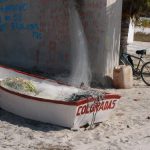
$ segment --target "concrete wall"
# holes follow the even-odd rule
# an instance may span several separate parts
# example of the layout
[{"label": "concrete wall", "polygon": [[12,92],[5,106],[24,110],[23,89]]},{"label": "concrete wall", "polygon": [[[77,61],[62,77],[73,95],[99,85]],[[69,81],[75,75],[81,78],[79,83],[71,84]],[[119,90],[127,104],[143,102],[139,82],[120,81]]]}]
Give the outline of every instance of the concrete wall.
[{"label": "concrete wall", "polygon": [[66,8],[68,3],[65,3],[65,0],[50,0],[52,1],[46,0],[19,0],[21,1],[13,0],[13,2],[10,0],[4,0],[0,2],[0,14],[1,18],[0,29],[0,43],[1,47],[0,52],[0,62],[13,65],[27,68],[31,68],[35,67],[41,70],[48,72],[53,68],[56,72],[61,70],[68,69],[70,62],[70,47],[68,27],[68,13]]},{"label": "concrete wall", "polygon": [[[0,0],[0,46],[1,44],[0,53],[0,64],[8,64],[13,66],[17,66],[29,69],[37,69],[50,74],[56,74],[58,75],[65,72],[70,72],[71,68],[71,49],[69,31],[69,13],[68,15],[69,0],[24,0],[12,0]],[[92,69],[93,79],[98,79],[104,85],[103,81],[104,76],[110,75],[111,77],[113,67],[118,64],[120,33],[121,10],[122,0],[80,0],[81,6],[79,10],[80,14],[88,41],[90,64]]]},{"label": "concrete wall", "polygon": [[121,28],[122,5],[122,0],[107,0],[106,18],[106,23],[105,43],[105,49],[103,50],[105,55],[104,62],[105,62],[104,66],[105,70],[104,70],[106,78],[107,77],[112,76],[113,71],[114,67],[114,66],[118,65],[119,61],[120,44]]}]

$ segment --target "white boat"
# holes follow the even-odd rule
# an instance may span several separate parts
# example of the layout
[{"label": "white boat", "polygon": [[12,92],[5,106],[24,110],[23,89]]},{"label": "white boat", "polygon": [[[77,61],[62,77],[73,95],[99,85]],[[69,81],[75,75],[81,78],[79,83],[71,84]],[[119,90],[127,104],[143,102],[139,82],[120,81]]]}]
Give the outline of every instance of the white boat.
[{"label": "white boat", "polygon": [[[115,94],[105,94],[100,98],[94,98],[90,97],[85,99],[83,99],[76,101],[70,101],[58,100],[54,99],[54,100],[38,96],[32,96],[24,94],[11,90],[0,85],[0,107],[3,109],[7,111],[26,118],[39,121],[53,124],[66,127],[71,128],[77,129],[87,124],[96,123],[101,122],[107,120],[112,113],[112,112],[117,106],[117,104],[120,98],[120,96]],[[39,84],[43,82],[46,82],[47,86],[51,83],[48,79],[34,75],[26,73],[16,70],[2,66],[0,66],[0,81],[1,81],[7,78],[17,77],[21,77],[26,79],[31,80]],[[72,88],[68,86],[67,86],[65,87]]]}]

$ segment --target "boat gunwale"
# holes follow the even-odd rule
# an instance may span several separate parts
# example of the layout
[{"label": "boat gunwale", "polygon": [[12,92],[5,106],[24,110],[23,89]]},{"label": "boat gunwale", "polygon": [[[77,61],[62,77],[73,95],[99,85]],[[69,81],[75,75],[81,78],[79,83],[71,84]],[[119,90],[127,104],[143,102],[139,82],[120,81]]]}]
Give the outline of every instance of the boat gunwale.
[{"label": "boat gunwale", "polygon": [[[95,101],[97,99],[92,97],[85,98],[87,99],[83,99],[76,101],[68,101],[58,100],[54,100],[43,98],[32,96],[28,95],[13,91],[3,87],[0,84],[0,89],[11,94],[24,98],[26,98],[28,100],[32,100],[42,102],[52,103],[65,105],[78,106],[91,102]],[[39,79],[49,79],[47,78],[36,75],[28,73],[14,69],[10,68],[0,65],[0,67],[8,70],[11,70],[18,73],[32,77]],[[105,93],[104,97],[103,95],[103,100],[114,99],[119,99],[122,97],[119,95],[115,94]]]}]

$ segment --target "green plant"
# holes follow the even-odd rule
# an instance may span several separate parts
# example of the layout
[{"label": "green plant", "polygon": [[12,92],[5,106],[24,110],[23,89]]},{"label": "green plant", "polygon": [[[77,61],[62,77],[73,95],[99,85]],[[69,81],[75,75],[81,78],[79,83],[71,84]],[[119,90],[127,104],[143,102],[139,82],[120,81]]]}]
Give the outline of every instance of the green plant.
[{"label": "green plant", "polygon": [[137,26],[150,28],[150,20],[149,20],[145,18],[141,18],[138,20],[137,21],[135,25]]}]

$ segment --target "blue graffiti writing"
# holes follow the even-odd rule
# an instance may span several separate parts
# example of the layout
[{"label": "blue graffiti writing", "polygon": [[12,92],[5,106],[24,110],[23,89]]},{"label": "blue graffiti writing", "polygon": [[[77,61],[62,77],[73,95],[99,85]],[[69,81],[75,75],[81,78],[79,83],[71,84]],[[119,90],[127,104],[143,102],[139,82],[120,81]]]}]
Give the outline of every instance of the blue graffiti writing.
[{"label": "blue graffiti writing", "polygon": [[33,32],[32,36],[33,36],[34,39],[41,40],[42,38],[42,33],[40,32]]},{"label": "blue graffiti writing", "polygon": [[7,22],[14,22],[12,21],[17,22],[22,22],[23,20],[23,15],[21,14],[16,14],[12,15],[7,15],[2,17],[1,15],[0,18],[1,23],[3,19],[3,23],[4,21]]},{"label": "blue graffiti writing", "polygon": [[11,21],[11,16],[7,15],[6,17],[5,15],[5,20],[6,22]]},{"label": "blue graffiti writing", "polygon": [[8,1],[6,0],[0,0],[0,3]]},{"label": "blue graffiti writing", "polygon": [[[0,15],[0,32],[17,31],[27,31],[31,32],[33,38],[37,40],[41,40],[43,37],[43,33],[39,31],[40,29],[41,28],[39,23],[33,22],[29,22],[24,19],[24,16],[28,9],[30,9],[30,3],[26,2],[18,2],[10,4],[6,4],[2,6],[0,4],[0,9],[0,13],[4,13]],[[0,3],[1,4],[8,1],[9,0],[0,0]]]},{"label": "blue graffiti writing", "polygon": [[15,22],[11,23],[11,30],[29,30],[34,31],[35,30],[39,30],[39,25],[36,23],[22,23]]},{"label": "blue graffiti writing", "polygon": [[20,3],[13,5],[14,4],[10,5],[0,6],[0,12],[6,12],[19,11],[19,12],[22,11],[27,11],[25,10],[29,9],[29,4],[27,3]]},{"label": "blue graffiti writing", "polygon": [[0,24],[0,30],[1,32],[5,32],[7,27],[7,25],[5,24]]},{"label": "blue graffiti writing", "polygon": [[21,14],[14,14],[13,17],[13,21],[18,22],[22,22],[23,20],[23,15]]}]

